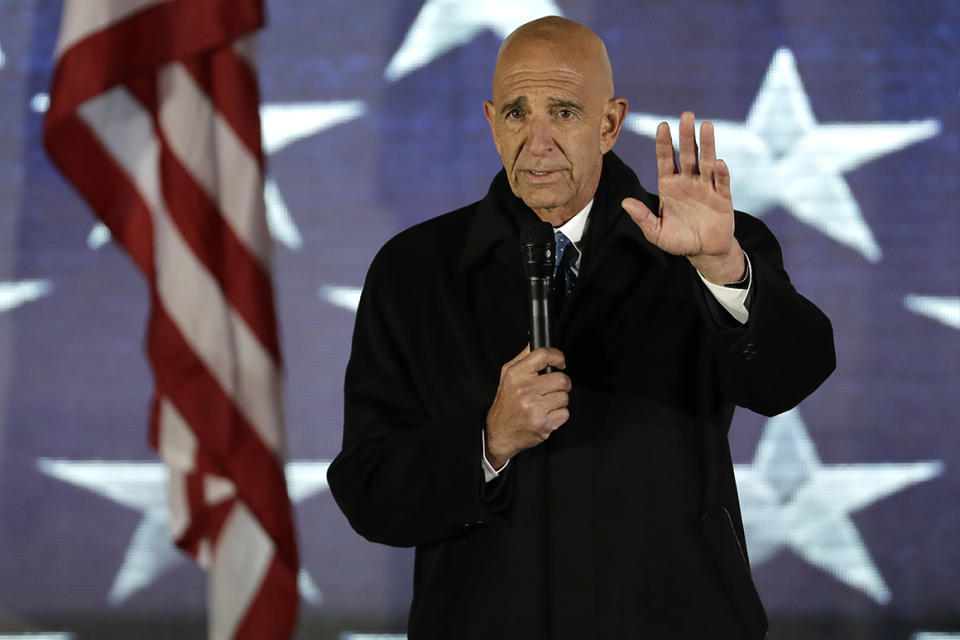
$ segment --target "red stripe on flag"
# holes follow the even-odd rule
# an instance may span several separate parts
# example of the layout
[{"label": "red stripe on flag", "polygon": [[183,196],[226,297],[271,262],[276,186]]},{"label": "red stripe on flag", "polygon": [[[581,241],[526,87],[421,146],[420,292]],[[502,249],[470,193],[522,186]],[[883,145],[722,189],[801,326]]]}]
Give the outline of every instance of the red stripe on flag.
[{"label": "red stripe on flag", "polygon": [[247,610],[239,630],[235,636],[235,640],[259,640],[270,637],[277,633],[278,628],[283,629],[283,633],[290,634],[296,621],[295,616],[290,616],[286,609],[282,606],[285,599],[292,597],[297,597],[296,586],[296,576],[289,575],[289,568],[275,558],[270,564],[263,583],[291,584],[291,577],[294,591],[287,593],[277,590],[268,593],[261,589]]},{"label": "red stripe on flag", "polygon": [[273,300],[273,290],[270,275],[263,270],[256,258],[251,255],[225,222],[215,206],[198,186],[172,153],[165,142],[161,148],[162,188],[171,216],[187,243],[218,283],[232,307],[237,311],[277,363],[281,362],[276,320],[273,305],[263,305],[263,299]]},{"label": "red stripe on flag", "polygon": [[[148,352],[155,372],[158,391],[170,399],[204,445],[204,451],[214,468],[202,469],[231,479],[236,486],[238,497],[242,499],[267,532],[277,542],[277,553],[292,566],[298,565],[292,516],[288,500],[278,501],[278,494],[287,497],[284,472],[281,464],[243,416],[186,342],[178,328],[155,298],[148,341]],[[198,455],[198,464],[203,465],[203,458]]]},{"label": "red stripe on flag", "polygon": [[217,110],[229,124],[250,152],[263,167],[260,120],[257,112],[253,112],[249,107],[251,101],[259,106],[259,90],[256,79],[249,65],[232,49],[223,49],[210,56],[206,64],[201,64],[194,58],[185,62],[184,66],[197,83],[212,100]]},{"label": "red stripe on flag", "polygon": [[57,121],[47,120],[44,135],[46,148],[51,157],[67,178],[86,200],[98,217],[110,230],[113,237],[117,239],[149,281],[155,277],[152,221],[149,210],[137,191],[88,125],[78,116],[71,114]]},{"label": "red stripe on flag", "polygon": [[168,0],[162,3],[135,13],[101,31],[92,34],[62,54],[54,71],[48,119],[58,120],[73,111],[79,104],[142,71],[149,71],[167,62],[180,59],[204,52],[257,30],[265,24],[262,0]]},{"label": "red stripe on flag", "polygon": [[143,74],[126,85],[151,114],[160,144],[161,185],[168,211],[184,239],[197,257],[216,280],[233,308],[237,311],[278,364],[281,359],[274,305],[265,305],[262,301],[274,299],[271,277],[257,258],[251,254],[224,219],[217,206],[173,153],[160,128],[157,116],[158,109],[155,77]]}]

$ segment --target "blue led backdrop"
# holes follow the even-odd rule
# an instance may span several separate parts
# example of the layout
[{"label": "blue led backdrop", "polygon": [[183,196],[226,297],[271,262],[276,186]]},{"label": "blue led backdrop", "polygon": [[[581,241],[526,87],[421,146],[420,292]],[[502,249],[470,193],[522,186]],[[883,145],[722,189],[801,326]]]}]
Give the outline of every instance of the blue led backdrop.
[{"label": "blue led backdrop", "polygon": [[[403,228],[482,197],[499,164],[482,111],[500,39],[522,21],[558,13],[585,23],[606,39],[618,92],[630,101],[630,114],[616,149],[651,190],[656,186],[653,134],[659,120],[675,124],[684,108],[716,123],[718,153],[732,168],[734,206],[761,217],[778,236],[794,284],[832,318],[839,368],[820,390],[794,410],[769,420],[740,410],[730,435],[754,573],[772,620],[774,640],[822,638],[960,639],[960,12],[956,1],[734,2],[591,0],[351,0],[276,0],[258,43],[264,141],[269,166],[266,199],[275,248],[275,277],[284,356],[290,480],[302,557],[302,637],[335,637],[342,631],[402,631],[410,596],[412,552],[369,544],[350,530],[326,489],[325,468],[340,448],[341,390],[355,308],[367,266],[381,244]],[[0,2],[0,631],[56,629],[105,638],[114,625],[182,628],[202,638],[206,576],[168,543],[163,469],[145,442],[152,382],[142,347],[149,296],[143,279],[45,157],[40,135],[61,6],[53,0]]]}]

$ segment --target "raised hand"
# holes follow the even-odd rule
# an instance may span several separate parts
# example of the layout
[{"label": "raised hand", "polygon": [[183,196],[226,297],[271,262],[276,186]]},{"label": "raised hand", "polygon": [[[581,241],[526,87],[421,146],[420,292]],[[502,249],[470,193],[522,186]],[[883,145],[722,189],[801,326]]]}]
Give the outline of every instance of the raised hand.
[{"label": "raised hand", "polygon": [[486,418],[486,456],[491,465],[498,469],[520,451],[530,448],[544,441],[569,418],[568,403],[568,393],[571,387],[570,377],[560,371],[538,375],[548,365],[561,369],[565,366],[564,355],[558,349],[547,347],[539,348],[531,352],[528,347],[518,355],[502,366],[498,391]]},{"label": "raised hand", "polygon": [[665,121],[657,127],[656,150],[660,205],[659,216],[635,198],[624,198],[622,206],[641,229],[649,241],[670,254],[686,256],[697,270],[707,279],[717,284],[726,284],[740,280],[745,270],[745,260],[738,242],[734,236],[734,213],[730,188],[730,174],[727,165],[716,157],[714,130],[711,122],[706,121],[701,125],[699,158],[694,132],[696,119],[691,111],[685,111],[681,116],[679,131],[679,168],[675,157],[669,126]]}]

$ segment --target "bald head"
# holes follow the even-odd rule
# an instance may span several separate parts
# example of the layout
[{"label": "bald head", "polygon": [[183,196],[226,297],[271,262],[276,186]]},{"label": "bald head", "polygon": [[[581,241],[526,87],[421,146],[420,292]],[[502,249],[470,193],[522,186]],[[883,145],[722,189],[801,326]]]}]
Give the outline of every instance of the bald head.
[{"label": "bald head", "polygon": [[512,191],[543,219],[558,226],[583,209],[595,193],[601,175],[603,155],[614,146],[627,110],[627,100],[614,97],[611,67],[604,44],[598,36],[585,26],[555,15],[522,25],[505,39],[499,51],[493,81],[493,99],[484,103],[484,109]]},{"label": "bald head", "polygon": [[520,61],[528,60],[532,62],[538,59],[549,58],[559,62],[576,63],[585,76],[591,78],[605,100],[614,96],[614,88],[611,64],[604,43],[598,35],[584,25],[559,16],[548,16],[523,24],[506,37],[499,48],[494,76],[494,93],[496,94],[498,77],[502,77],[505,70]]}]

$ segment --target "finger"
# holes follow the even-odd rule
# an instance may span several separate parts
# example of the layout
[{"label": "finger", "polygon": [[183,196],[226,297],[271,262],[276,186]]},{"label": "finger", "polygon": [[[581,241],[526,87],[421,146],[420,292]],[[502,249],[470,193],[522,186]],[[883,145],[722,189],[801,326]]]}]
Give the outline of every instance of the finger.
[{"label": "finger", "polygon": [[626,198],[621,203],[622,207],[641,229],[647,239],[652,243],[657,244],[656,239],[658,239],[662,228],[662,219],[656,215],[643,203],[633,198]]},{"label": "finger", "polygon": [[679,153],[680,169],[681,173],[690,174],[697,174],[697,151],[694,131],[695,125],[695,118],[693,112],[685,110],[681,116],[679,128]]},{"label": "finger", "polygon": [[508,361],[502,365],[501,370],[501,377],[504,372],[516,364],[521,360],[528,354],[530,353],[530,344],[528,343],[521,352]]},{"label": "finger", "polygon": [[530,391],[541,396],[547,396],[556,393],[568,393],[572,387],[572,380],[563,372],[556,371],[549,373],[540,375],[529,386]]},{"label": "finger", "polygon": [[679,172],[678,171],[669,125],[665,122],[661,122],[658,126],[656,134],[656,146],[655,144],[657,162],[658,178],[663,178],[671,176]]},{"label": "finger", "polygon": [[560,369],[565,368],[565,356],[561,350],[551,347],[541,347],[530,352],[522,361],[522,366],[527,369],[537,373],[549,365]]},{"label": "finger", "polygon": [[732,202],[732,195],[730,186],[731,178],[728,166],[723,160],[716,160],[714,164],[714,183],[717,193]]},{"label": "finger", "polygon": [[566,407],[569,405],[569,394],[565,391],[557,391],[543,396],[543,405],[548,411],[552,411],[558,409]]},{"label": "finger", "polygon": [[570,416],[569,408],[564,407],[551,411],[547,414],[543,425],[547,436],[568,421]]},{"label": "finger", "polygon": [[699,155],[699,168],[701,176],[710,183],[713,179],[714,166],[716,161],[715,138],[714,128],[712,122],[708,121],[704,121],[701,125],[700,130],[700,141],[701,145]]}]

